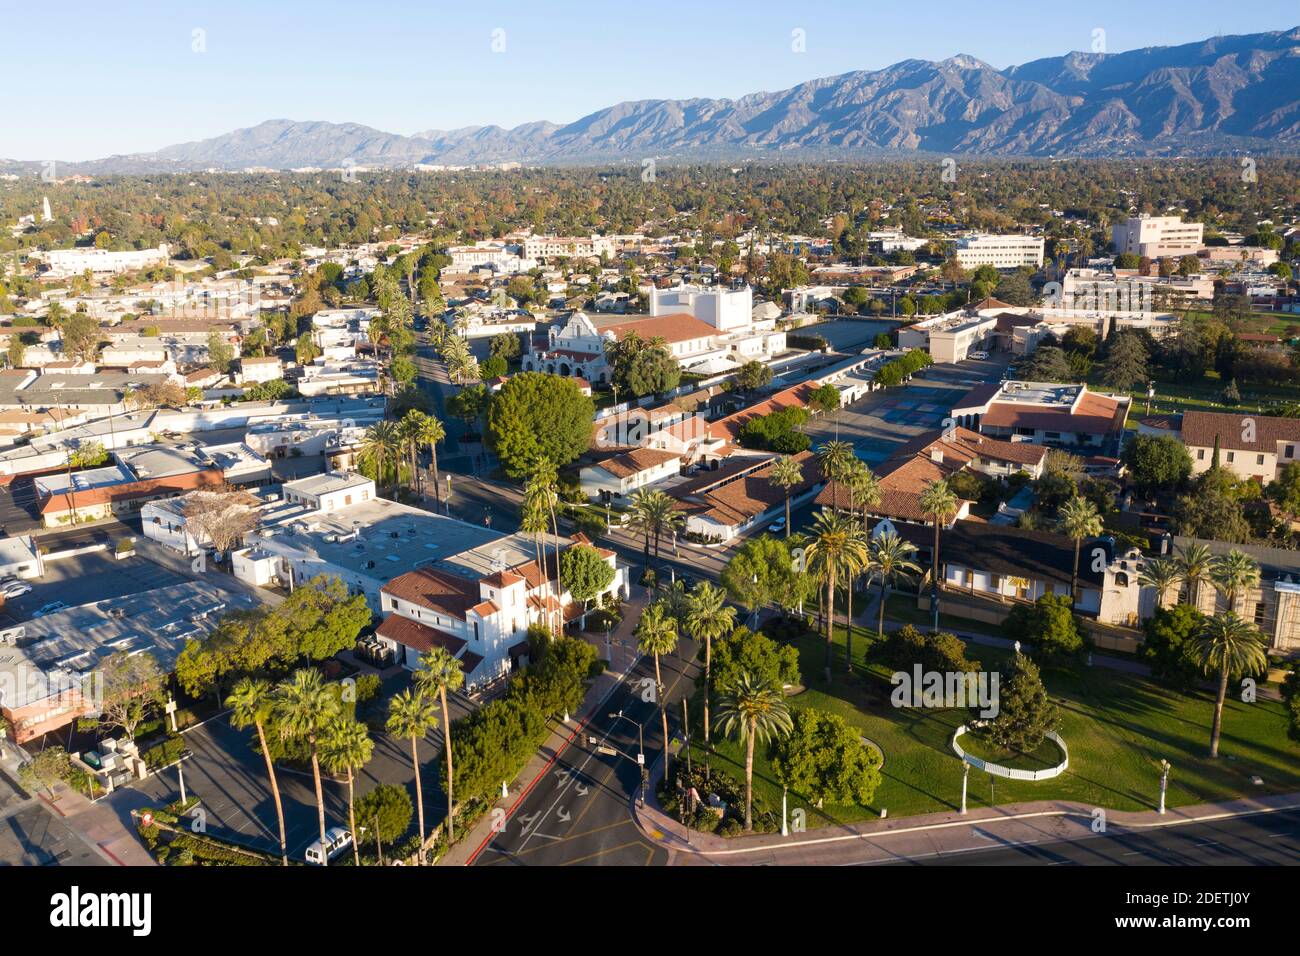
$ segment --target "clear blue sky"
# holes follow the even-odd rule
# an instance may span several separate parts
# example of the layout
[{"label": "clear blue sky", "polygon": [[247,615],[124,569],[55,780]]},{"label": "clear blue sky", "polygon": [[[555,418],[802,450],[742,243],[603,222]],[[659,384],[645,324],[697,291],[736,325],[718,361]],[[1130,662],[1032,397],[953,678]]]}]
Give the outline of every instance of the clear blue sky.
[{"label": "clear blue sky", "polygon": [[[567,0],[442,2],[235,1],[217,2],[0,0],[0,83],[8,106],[0,133],[0,158],[82,160],[205,138],[274,118],[352,121],[405,135],[423,129],[547,120],[566,122],[623,99],[735,96],[852,70],[879,68],[905,58],[941,59],[963,52],[999,67],[1092,47],[1094,28],[1102,28],[1108,52],[1193,41],[1209,36],[1287,29],[1300,24],[1300,6],[1293,0],[1181,0],[1171,4],[1100,0],[1084,3],[857,0],[791,3],[725,0],[586,3]],[[806,53],[791,52],[791,33],[805,30]],[[504,53],[491,51],[495,29],[504,30]],[[195,30],[203,30],[206,52],[193,52]]]}]

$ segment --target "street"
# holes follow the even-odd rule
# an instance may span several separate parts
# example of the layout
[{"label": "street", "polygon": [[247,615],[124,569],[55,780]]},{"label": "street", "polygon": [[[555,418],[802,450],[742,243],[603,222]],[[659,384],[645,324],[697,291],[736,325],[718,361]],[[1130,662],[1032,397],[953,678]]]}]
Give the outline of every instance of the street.
[{"label": "street", "polygon": [[[503,827],[471,861],[477,865],[549,866],[586,864],[609,865],[664,865],[669,851],[646,837],[631,819],[629,802],[641,789],[642,774],[636,760],[640,745],[638,727],[643,728],[647,770],[660,758],[662,745],[661,723],[653,697],[654,659],[643,656],[586,723],[577,729],[568,744],[505,819]],[[689,694],[698,670],[693,642],[683,640],[676,655],[660,659],[669,717],[669,737],[677,737],[681,723],[681,698]],[[684,758],[685,750],[672,759]]]}]

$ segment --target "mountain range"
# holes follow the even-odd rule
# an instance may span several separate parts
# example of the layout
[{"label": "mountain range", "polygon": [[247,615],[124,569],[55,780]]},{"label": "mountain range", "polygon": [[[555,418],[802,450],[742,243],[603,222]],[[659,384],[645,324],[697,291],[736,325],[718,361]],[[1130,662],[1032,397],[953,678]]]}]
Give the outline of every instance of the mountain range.
[{"label": "mountain range", "polygon": [[[566,124],[532,122],[510,129],[491,125],[397,135],[354,123],[272,120],[209,139],[175,145],[156,151],[61,165],[60,172],[107,174],[170,171],[363,167],[396,168],[416,165],[541,164],[641,161],[647,158],[788,160],[896,156],[916,153],[1048,157],[1210,155],[1240,152],[1300,152],[1300,29],[1216,38],[1177,46],[1148,48],[1113,54],[1076,52],[1001,69],[961,54],[939,62],[909,59],[879,70],[857,71],[805,82],[784,91],[755,93],[736,99],[640,100],[619,103]],[[0,160],[0,170],[40,168],[38,163]]]}]

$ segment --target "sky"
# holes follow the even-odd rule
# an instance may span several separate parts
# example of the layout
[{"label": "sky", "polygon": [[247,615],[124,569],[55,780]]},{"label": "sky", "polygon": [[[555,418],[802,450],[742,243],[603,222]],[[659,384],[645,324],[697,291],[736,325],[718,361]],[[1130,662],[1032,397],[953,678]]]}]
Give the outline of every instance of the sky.
[{"label": "sky", "polygon": [[1107,52],[1196,41],[1214,35],[1283,30],[1300,25],[1300,5],[1293,0],[1179,0],[1173,3],[1096,0],[1080,3],[861,0],[785,2],[574,0],[442,2],[302,0],[226,0],[217,3],[0,0],[0,85],[8,102],[0,128],[0,158],[79,161],[202,139],[275,118],[356,122],[394,133],[540,120],[567,122],[626,99],[728,97],[787,88],[808,79],[862,69],[877,69],[907,58],[940,60],[962,52],[998,68],[1099,46]]}]

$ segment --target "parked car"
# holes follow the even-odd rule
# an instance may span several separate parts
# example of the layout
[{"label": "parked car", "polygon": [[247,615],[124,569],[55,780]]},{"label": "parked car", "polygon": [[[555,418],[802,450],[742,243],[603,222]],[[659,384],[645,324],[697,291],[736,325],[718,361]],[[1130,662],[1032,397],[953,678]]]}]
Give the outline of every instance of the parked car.
[{"label": "parked car", "polygon": [[6,600],[10,600],[31,592],[32,587],[24,582],[16,580],[0,583],[0,592]]},{"label": "parked car", "polygon": [[67,603],[60,601],[54,601],[44,605],[33,614],[33,619],[40,618],[68,608]]},{"label": "parked car", "polygon": [[989,353],[981,350],[982,351],[973,351],[968,354],[968,358],[976,360],[987,360],[989,357]]},{"label": "parked car", "polygon": [[324,840],[316,840],[305,850],[305,857],[307,864],[322,865],[337,856],[349,847],[352,842],[351,834],[347,829],[340,827],[334,827],[326,831]]}]

